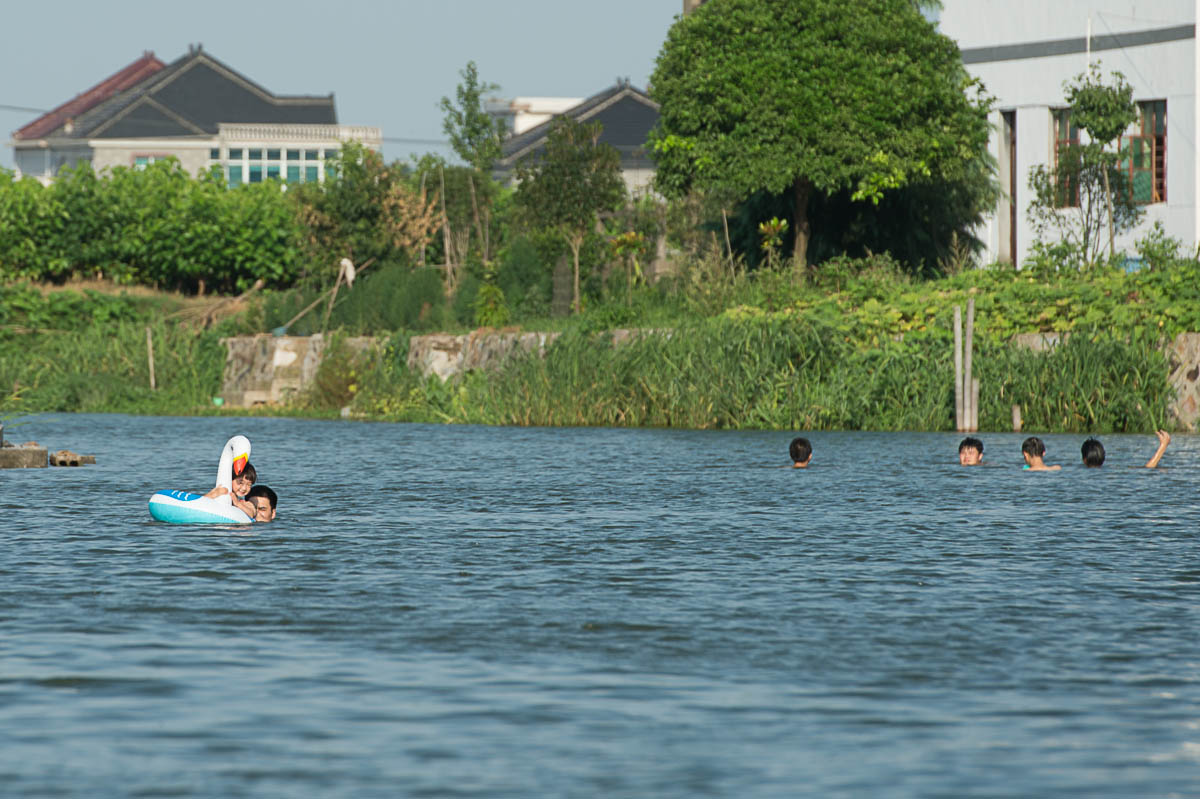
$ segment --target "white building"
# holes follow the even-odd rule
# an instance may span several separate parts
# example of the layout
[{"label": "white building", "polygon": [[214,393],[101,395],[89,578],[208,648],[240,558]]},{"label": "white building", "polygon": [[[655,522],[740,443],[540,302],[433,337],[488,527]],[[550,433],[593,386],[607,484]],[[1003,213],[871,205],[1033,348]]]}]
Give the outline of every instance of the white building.
[{"label": "white building", "polygon": [[561,114],[583,102],[584,98],[540,97],[517,97],[510,100],[494,98],[485,101],[485,112],[503,122],[510,135],[519,135],[530,129],[550,120],[556,115]]},{"label": "white building", "polygon": [[1052,165],[1057,141],[1068,138],[1070,127],[1064,124],[1064,85],[1096,63],[1106,79],[1111,72],[1121,72],[1132,87],[1143,118],[1127,131],[1125,142],[1141,149],[1147,156],[1142,164],[1129,163],[1137,200],[1145,205],[1145,218],[1137,230],[1117,239],[1117,247],[1132,253],[1134,241],[1160,220],[1169,235],[1191,247],[1200,233],[1200,167],[1195,150],[1200,111],[1195,99],[1200,60],[1195,39],[1198,0],[1008,0],[945,0],[939,29],[959,43],[967,71],[981,79],[989,93],[998,99],[992,115],[994,130],[990,148],[998,163],[1000,181],[1006,195],[983,233],[988,260],[1024,261],[1035,236],[1026,215],[1032,195],[1027,180],[1034,165]]},{"label": "white building", "polygon": [[378,152],[383,142],[379,127],[339,125],[332,95],[277,96],[195,46],[186,55],[167,65],[148,51],[133,63],[14,132],[11,142],[18,173],[49,183],[63,167],[86,161],[98,172],[115,167],[139,168],[168,157],[176,158],[189,175],[219,167],[231,186],[273,179],[289,182],[321,182],[344,144],[354,140]]}]

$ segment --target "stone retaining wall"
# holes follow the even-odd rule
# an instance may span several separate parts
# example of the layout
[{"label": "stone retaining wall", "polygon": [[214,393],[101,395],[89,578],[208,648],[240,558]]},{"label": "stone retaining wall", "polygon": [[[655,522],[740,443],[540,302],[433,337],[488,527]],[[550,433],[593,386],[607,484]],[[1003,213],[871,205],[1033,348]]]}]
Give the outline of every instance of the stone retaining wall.
[{"label": "stone retaining wall", "polygon": [[[225,405],[233,407],[252,407],[257,405],[286,403],[311,384],[315,376],[328,339],[320,334],[308,337],[260,335],[250,337],[236,337],[221,339],[227,350],[227,358],[223,377],[222,398]],[[355,351],[367,351],[377,346],[377,340],[369,337],[340,339],[344,345]]]},{"label": "stone retaining wall", "polygon": [[410,370],[420,371],[424,376],[436,375],[443,380],[474,369],[488,370],[497,368],[518,353],[536,352],[539,356],[544,355],[546,349],[560,334],[555,332],[543,333],[478,330],[463,336],[440,334],[411,337],[407,365]]},{"label": "stone retaining wall", "polygon": [[1175,391],[1175,398],[1170,408],[1171,414],[1180,427],[1194,433],[1200,420],[1200,333],[1180,333],[1166,351],[1170,370],[1169,379],[1170,384]]}]

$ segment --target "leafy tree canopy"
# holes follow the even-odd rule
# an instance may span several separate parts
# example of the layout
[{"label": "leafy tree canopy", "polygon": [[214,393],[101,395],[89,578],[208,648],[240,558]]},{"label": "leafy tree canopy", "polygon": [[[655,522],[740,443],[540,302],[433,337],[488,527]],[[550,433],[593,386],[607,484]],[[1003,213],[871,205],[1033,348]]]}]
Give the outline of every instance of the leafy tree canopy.
[{"label": "leafy tree canopy", "polygon": [[514,199],[519,213],[529,228],[557,231],[571,248],[574,259],[574,303],[577,313],[580,309],[579,251],[589,231],[594,227],[599,212],[620,208],[625,198],[625,187],[620,170],[620,155],[614,147],[599,141],[601,126],[597,123],[583,126],[567,116],[558,116],[552,125],[544,150],[537,156],[521,163],[517,170],[518,184]]},{"label": "leafy tree canopy", "polygon": [[795,193],[798,262],[803,262],[808,233],[807,204],[812,190],[827,194],[849,189],[854,199],[879,202],[886,192],[914,182],[960,179],[987,152],[989,99],[963,69],[957,44],[939,33],[910,0],[712,0],[671,27],[651,80],[651,94],[661,105],[660,123],[651,136],[658,165],[655,186],[669,196],[697,188],[743,199],[758,191]]},{"label": "leafy tree canopy", "polygon": [[443,128],[456,154],[473,167],[486,175],[501,155],[501,142],[505,133],[503,122],[488,115],[483,107],[483,95],[499,89],[498,85],[479,81],[476,64],[471,60],[460,74],[464,80],[456,88],[455,103],[445,96],[440,100],[440,107],[444,113]]},{"label": "leafy tree canopy", "polygon": [[1077,75],[1073,81],[1065,84],[1065,95],[1072,112],[1073,122],[1088,133],[1092,140],[1101,145],[1107,145],[1116,139],[1132,124],[1137,120],[1137,107],[1133,100],[1133,89],[1120,72],[1112,72],[1111,83],[1105,83],[1098,66],[1093,64],[1089,72]]}]

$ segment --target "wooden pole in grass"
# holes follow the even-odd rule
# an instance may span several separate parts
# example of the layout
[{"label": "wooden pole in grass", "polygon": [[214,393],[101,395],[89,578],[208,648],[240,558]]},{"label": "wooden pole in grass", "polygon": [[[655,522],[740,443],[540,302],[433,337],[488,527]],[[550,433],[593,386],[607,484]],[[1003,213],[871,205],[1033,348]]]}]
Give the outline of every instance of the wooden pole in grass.
[{"label": "wooden pole in grass", "polygon": [[965,422],[967,431],[975,431],[977,427],[977,411],[974,400],[974,381],[972,365],[973,343],[973,333],[975,310],[975,302],[973,297],[968,300],[964,348],[963,382],[964,390]]},{"label": "wooden pole in grass", "polygon": [[961,306],[955,305],[953,311],[954,361],[955,420],[956,431],[960,432],[964,431],[963,400],[962,345],[962,323]]},{"label": "wooden pole in grass", "polygon": [[156,391],[156,385],[155,368],[152,335],[151,326],[145,326],[148,353],[149,381],[150,387],[152,391]]},{"label": "wooden pole in grass", "polygon": [[970,432],[977,432],[979,428],[978,415],[978,405],[980,389],[980,381],[978,377],[973,377],[971,383],[971,417]]}]

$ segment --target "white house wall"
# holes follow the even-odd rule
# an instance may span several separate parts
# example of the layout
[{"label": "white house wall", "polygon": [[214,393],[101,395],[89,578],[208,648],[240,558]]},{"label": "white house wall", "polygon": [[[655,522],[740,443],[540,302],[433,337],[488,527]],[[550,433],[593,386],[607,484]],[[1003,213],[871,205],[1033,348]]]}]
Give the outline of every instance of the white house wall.
[{"label": "white house wall", "polygon": [[[989,94],[996,97],[991,152],[999,161],[1006,151],[1000,140],[1002,111],[1015,112],[1017,133],[1017,259],[1024,262],[1036,237],[1026,215],[1031,192],[1027,182],[1033,166],[1051,163],[1054,145],[1051,109],[1065,107],[1064,84],[1088,69],[1087,52],[975,61],[970,60],[1034,52],[1038,49],[985,51],[980,48],[1007,48],[1073,39],[1086,41],[1090,25],[1092,43],[1102,44],[1105,37],[1133,32],[1169,31],[1188,38],[1109,49],[1093,49],[1090,56],[1105,76],[1119,70],[1132,86],[1135,101],[1166,99],[1166,202],[1147,205],[1143,223],[1134,231],[1117,239],[1117,246],[1129,252],[1155,221],[1161,221],[1170,235],[1190,245],[1197,241],[1197,181],[1195,155],[1196,123],[1195,92],[1197,69],[1194,29],[1181,35],[1178,27],[1194,25],[1197,0],[1158,0],[1152,3],[1139,2],[1100,3],[1083,0],[1012,0],[1003,4],[989,0],[946,0],[939,22],[940,30],[958,42],[969,72],[983,82]],[[1004,220],[994,217],[984,226],[990,261],[1008,255]]]}]

